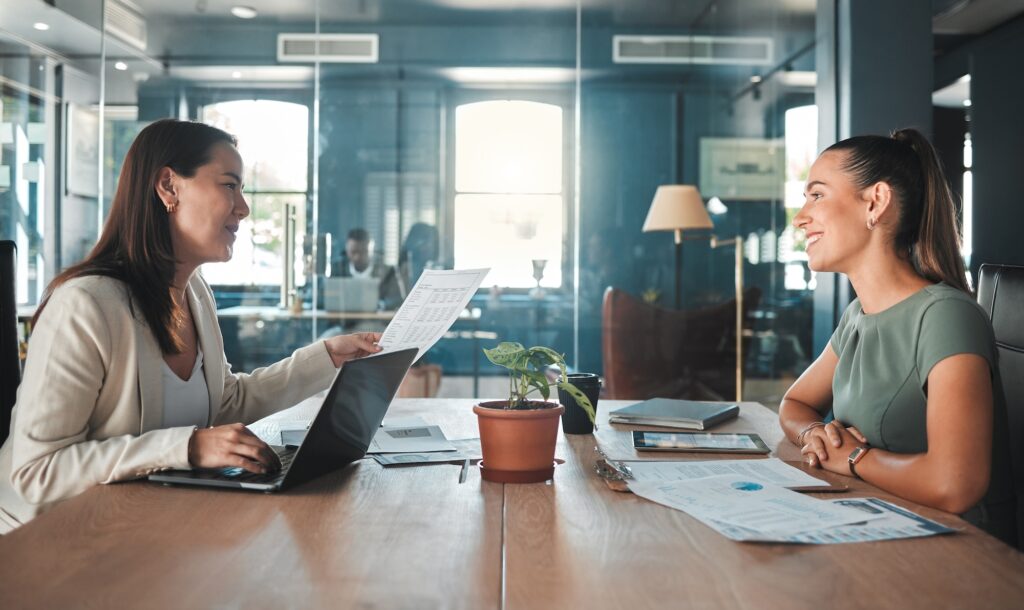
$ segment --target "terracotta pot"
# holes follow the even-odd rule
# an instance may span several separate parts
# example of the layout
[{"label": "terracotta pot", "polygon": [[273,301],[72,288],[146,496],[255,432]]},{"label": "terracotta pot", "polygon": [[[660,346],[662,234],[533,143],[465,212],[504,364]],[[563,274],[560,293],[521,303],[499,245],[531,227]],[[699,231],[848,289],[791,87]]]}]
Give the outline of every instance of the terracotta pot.
[{"label": "terracotta pot", "polygon": [[563,406],[556,403],[535,401],[535,404],[546,405],[542,408],[520,410],[505,409],[506,401],[491,401],[476,405],[472,408],[477,415],[482,451],[481,476],[486,480],[505,483],[527,483],[547,481],[553,477],[554,467],[554,455],[559,419],[564,410]]}]

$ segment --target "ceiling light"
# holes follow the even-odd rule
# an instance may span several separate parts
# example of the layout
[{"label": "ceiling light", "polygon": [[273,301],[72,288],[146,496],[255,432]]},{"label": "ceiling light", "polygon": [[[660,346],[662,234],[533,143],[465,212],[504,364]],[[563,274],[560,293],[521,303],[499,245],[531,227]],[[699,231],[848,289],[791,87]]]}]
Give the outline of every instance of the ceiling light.
[{"label": "ceiling light", "polygon": [[124,61],[118,61],[114,63],[114,68],[119,71],[123,71],[127,70],[128,66]]},{"label": "ceiling light", "polygon": [[231,73],[231,77],[234,79],[239,79],[243,76],[241,72],[236,70]]},{"label": "ceiling light", "polygon": [[258,15],[258,11],[254,8],[247,6],[240,6],[233,6],[230,10],[231,14],[242,19],[253,19]]},{"label": "ceiling light", "polygon": [[50,29],[50,27],[47,23],[41,22],[37,22],[33,24],[34,29],[41,31],[45,31]]}]

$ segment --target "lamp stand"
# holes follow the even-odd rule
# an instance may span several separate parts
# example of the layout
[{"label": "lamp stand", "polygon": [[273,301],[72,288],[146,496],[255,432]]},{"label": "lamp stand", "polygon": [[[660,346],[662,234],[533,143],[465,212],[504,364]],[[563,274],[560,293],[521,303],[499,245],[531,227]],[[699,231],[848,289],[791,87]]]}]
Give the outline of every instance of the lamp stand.
[{"label": "lamp stand", "polygon": [[677,310],[681,309],[681,279],[680,275],[682,270],[682,231],[679,229],[674,229],[675,262],[674,285],[675,309]]}]

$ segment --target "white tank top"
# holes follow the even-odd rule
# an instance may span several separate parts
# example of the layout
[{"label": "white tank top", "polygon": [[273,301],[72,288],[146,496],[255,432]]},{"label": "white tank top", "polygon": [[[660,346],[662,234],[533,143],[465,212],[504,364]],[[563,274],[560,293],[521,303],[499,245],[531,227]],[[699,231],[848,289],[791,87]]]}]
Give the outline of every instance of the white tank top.
[{"label": "white tank top", "polygon": [[163,407],[162,428],[193,426],[207,427],[209,417],[209,401],[208,388],[203,371],[203,353],[201,347],[197,347],[197,358],[188,380],[182,380],[161,357],[163,376]]}]

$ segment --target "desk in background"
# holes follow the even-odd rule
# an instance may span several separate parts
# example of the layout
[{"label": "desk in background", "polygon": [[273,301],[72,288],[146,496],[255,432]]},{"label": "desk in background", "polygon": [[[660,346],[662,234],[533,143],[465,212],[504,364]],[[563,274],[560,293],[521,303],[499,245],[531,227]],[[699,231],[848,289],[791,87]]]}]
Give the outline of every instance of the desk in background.
[{"label": "desk in background", "polygon": [[[0,541],[0,607],[219,607],[512,608],[821,608],[825,607],[976,608],[1018,608],[1024,598],[1024,556],[951,515],[899,500],[860,481],[849,481],[853,495],[883,497],[964,532],[949,536],[832,546],[735,543],[683,513],[608,489],[593,473],[595,437],[560,437],[556,455],[563,460],[552,484],[510,485],[483,482],[475,471],[460,486],[456,464],[384,469],[369,459],[280,495],[163,487],[144,482],[99,486],[63,504]],[[390,415],[419,415],[442,426],[451,439],[477,435],[471,400],[407,399],[394,403]],[[782,438],[774,413],[754,403],[744,403],[741,417],[721,430],[758,432],[781,459],[799,460],[797,449]],[[609,454],[630,452],[628,427],[601,426],[597,439]],[[600,402],[601,419],[626,401]]]},{"label": "desk in background", "polygon": [[[275,362],[289,355],[296,349],[310,343],[331,327],[338,327],[347,322],[357,322],[367,326],[342,332],[356,332],[360,330],[383,331],[397,312],[393,311],[363,312],[341,312],[305,309],[299,312],[272,306],[236,306],[216,310],[224,339],[226,355],[236,370],[249,371]],[[479,394],[481,340],[495,341],[495,333],[480,330],[480,310],[467,311],[462,313],[441,341],[460,339],[471,341],[471,373],[473,381],[472,391],[474,396]],[[446,367],[446,373],[453,374],[452,367]],[[428,352],[428,360],[434,355]]]}]

